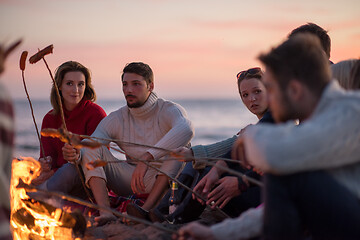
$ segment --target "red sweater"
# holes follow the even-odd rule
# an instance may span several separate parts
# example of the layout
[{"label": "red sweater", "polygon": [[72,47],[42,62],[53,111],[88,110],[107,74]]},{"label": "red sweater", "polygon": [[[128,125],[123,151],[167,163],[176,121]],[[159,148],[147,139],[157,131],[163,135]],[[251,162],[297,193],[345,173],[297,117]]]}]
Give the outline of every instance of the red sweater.
[{"label": "red sweater", "polygon": [[[91,135],[96,128],[99,123],[106,115],[105,111],[98,105],[88,100],[83,100],[71,111],[67,111],[63,106],[65,120],[68,131],[78,134]],[[51,156],[53,160],[52,165],[52,169],[56,171],[60,167],[67,162],[63,157],[62,148],[65,144],[56,138],[46,137],[41,137],[42,142],[46,156]],[[56,115],[51,114],[53,110],[52,110],[47,113],[43,119],[42,125],[41,129],[48,128],[53,128],[58,129],[62,124],[60,113]],[[41,151],[40,149],[40,157],[44,157]]]}]

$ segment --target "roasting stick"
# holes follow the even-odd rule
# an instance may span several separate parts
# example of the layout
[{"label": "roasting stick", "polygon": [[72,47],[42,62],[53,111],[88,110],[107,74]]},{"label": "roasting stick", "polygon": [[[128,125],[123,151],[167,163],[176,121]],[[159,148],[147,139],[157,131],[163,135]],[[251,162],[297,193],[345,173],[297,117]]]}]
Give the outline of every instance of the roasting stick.
[{"label": "roasting stick", "polygon": [[[37,62],[42,59],[44,62],[52,80],[54,87],[56,91],[57,99],[60,109],[61,118],[63,127],[67,132],[66,122],[65,121],[64,115],[61,98],[59,90],[51,71],[45,59],[45,56],[51,53],[53,53],[53,46],[52,44],[43,49],[38,51],[38,53],[34,54],[29,60],[30,63],[33,64]],[[74,162],[78,174],[85,192],[90,201],[93,202],[93,201],[89,192],[86,186],[79,167],[78,163]],[[71,144],[71,142],[68,143]]]},{"label": "roasting stick", "polygon": [[22,78],[25,92],[30,106],[31,112],[32,117],[33,121],[36,131],[40,146],[41,152],[42,150],[42,154],[45,158],[45,153],[43,145],[41,141],[41,140],[38,128],[36,122],[33,109],[32,103],[31,101],[28,93],[24,75],[25,68],[26,64],[26,60],[28,53],[27,51],[23,51],[21,55],[20,62],[20,68],[22,72]]},{"label": "roasting stick", "polygon": [[82,205],[85,206],[99,210],[104,210],[109,212],[113,214],[118,217],[125,218],[135,222],[142,223],[166,232],[171,233],[176,233],[176,231],[172,229],[167,228],[159,224],[155,224],[149,221],[142,219],[129,215],[123,214],[115,210],[108,207],[100,206],[96,204],[88,202],[78,198],[61,193],[57,192],[52,192],[45,190],[36,188],[31,185],[28,185],[24,183],[19,184],[16,188],[23,188],[30,192],[35,192],[35,191],[58,197],[62,199],[74,202]]}]

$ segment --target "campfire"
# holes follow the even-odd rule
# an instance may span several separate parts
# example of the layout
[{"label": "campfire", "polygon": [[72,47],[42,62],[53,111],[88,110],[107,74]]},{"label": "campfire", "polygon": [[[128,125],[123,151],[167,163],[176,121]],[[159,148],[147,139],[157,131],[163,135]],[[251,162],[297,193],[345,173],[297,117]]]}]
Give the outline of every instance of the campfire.
[{"label": "campfire", "polygon": [[[44,193],[38,192],[31,184],[32,179],[36,178],[40,173],[41,167],[39,162],[32,158],[23,158],[22,160],[14,159],[12,163],[12,174],[10,190],[11,198],[11,216],[10,223],[13,235],[13,239],[52,239],[78,239],[82,237],[86,228],[86,221],[82,214],[78,212],[68,212],[61,208],[53,206],[50,202],[46,201],[47,198]],[[58,198],[58,203],[61,201]]]}]

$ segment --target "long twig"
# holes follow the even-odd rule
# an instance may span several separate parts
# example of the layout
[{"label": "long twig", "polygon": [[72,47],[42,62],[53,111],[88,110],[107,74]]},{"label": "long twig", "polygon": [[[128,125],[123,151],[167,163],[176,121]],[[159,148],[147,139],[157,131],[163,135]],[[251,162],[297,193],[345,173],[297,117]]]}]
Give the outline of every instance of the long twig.
[{"label": "long twig", "polygon": [[25,92],[30,106],[31,112],[32,117],[36,132],[39,142],[41,151],[43,156],[45,157],[45,153],[43,145],[41,141],[41,140],[38,128],[36,122],[33,109],[32,103],[31,101],[28,93],[24,75],[25,68],[25,64],[28,53],[27,51],[23,51],[23,52],[20,59],[20,68],[22,72],[22,79],[24,87]]},{"label": "long twig", "polygon": [[51,71],[44,57],[42,57],[42,59],[44,62],[53,82],[54,87],[56,91],[57,99],[59,105],[61,117],[62,122],[63,126],[63,127],[66,131],[67,129],[65,121],[63,109],[62,104],[60,93],[57,85],[55,81]]},{"label": "long twig", "polygon": [[92,208],[99,210],[103,210],[111,213],[118,217],[125,218],[135,222],[142,223],[158,229],[172,234],[172,233],[176,233],[176,231],[165,227],[161,225],[152,223],[152,222],[129,215],[123,214],[115,210],[108,207],[101,206],[93,203],[87,202],[81,199],[61,193],[57,192],[52,192],[45,190],[36,188],[30,185],[24,184],[22,184],[17,187],[23,188],[30,192],[34,192],[35,191],[47,194],[51,196],[53,196],[76,203]]},{"label": "long twig", "polygon": [[[94,139],[98,140],[107,141],[117,142],[121,144],[125,144],[142,147],[150,148],[160,150],[170,154],[176,157],[172,158],[163,159],[155,160],[151,160],[151,162],[161,162],[165,160],[179,160],[184,159],[187,161],[196,161],[203,162],[209,165],[213,166],[216,164],[212,162],[216,162],[221,160],[228,162],[239,163],[239,161],[238,160],[223,158],[214,158],[210,157],[202,158],[190,156],[182,156],[182,155],[171,150],[154,146],[136,143],[128,142],[117,139],[111,139],[94,137],[86,135],[79,135],[80,137],[88,139]],[[215,166],[222,170],[226,171],[239,177],[245,178],[247,180],[252,183],[261,187],[264,185],[259,181],[248,176],[242,173],[223,166]],[[115,148],[110,146],[113,150],[119,150]],[[110,161],[110,163],[115,162],[115,163],[118,161]],[[124,151],[120,153],[126,154]],[[105,144],[104,144],[102,145],[109,146]],[[75,135],[77,134],[72,134]]]},{"label": "long twig", "polygon": [[[56,91],[57,99],[58,105],[59,103],[60,113],[63,127],[67,132],[67,128],[65,120],[64,115],[61,98],[59,90],[51,71],[45,59],[45,55],[51,53],[52,53],[53,48],[52,44],[44,49],[38,52],[39,53],[34,55],[28,60],[32,63],[35,63],[40,60],[40,58],[43,60],[49,73]],[[74,165],[76,166],[76,170],[78,174],[85,192],[90,201],[92,201],[91,195],[90,194],[85,184],[85,182],[82,176],[78,163],[75,162]]]},{"label": "long twig", "polygon": [[[169,175],[160,169],[154,166],[146,160],[144,160],[131,156],[129,156],[131,155],[124,153],[133,160],[141,162],[145,164],[149,167],[166,176],[173,181],[177,182],[178,184],[184,188],[189,191],[204,202],[206,203],[207,201],[206,199],[192,189],[187,186],[181,182],[177,179]],[[228,215],[219,208],[216,205],[215,209],[221,213],[224,217],[229,218],[231,217]],[[121,153],[125,152],[113,147],[111,147],[113,150],[118,151]],[[213,206],[211,205],[207,205],[211,207]]]}]

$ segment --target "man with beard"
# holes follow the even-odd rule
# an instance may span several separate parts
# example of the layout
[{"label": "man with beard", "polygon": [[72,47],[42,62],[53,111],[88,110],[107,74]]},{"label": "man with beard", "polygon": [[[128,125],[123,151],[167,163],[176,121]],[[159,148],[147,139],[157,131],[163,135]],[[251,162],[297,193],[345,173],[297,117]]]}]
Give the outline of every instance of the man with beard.
[{"label": "man with beard", "polygon": [[[259,59],[266,67],[264,82],[268,92],[270,108],[274,119],[278,124],[272,125],[265,124],[248,127],[236,142],[233,148],[233,158],[239,160],[245,165],[249,164],[265,173],[264,202],[264,212],[259,208],[242,215],[237,219],[225,221],[210,228],[197,224],[191,224],[179,230],[179,239],[236,239],[245,239],[259,235],[262,228],[265,239],[303,239],[309,234],[314,239],[360,239],[360,231],[358,227],[360,220],[360,129],[358,121],[360,117],[360,92],[345,92],[335,80],[331,80],[331,75],[327,57],[322,49],[319,41],[315,36],[307,34],[297,34],[266,54],[262,54]],[[255,228],[248,224],[252,218],[264,222]],[[299,126],[294,126],[290,120],[299,119]],[[246,228],[250,228],[254,231],[250,233]],[[243,234],[244,229],[248,236]]]},{"label": "man with beard", "polygon": [[[91,136],[104,139],[113,139],[120,148],[126,152],[127,161],[120,161],[116,163],[110,163],[105,166],[90,170],[86,168],[87,163],[100,159],[106,161],[113,161],[117,160],[106,147],[94,149],[82,149],[82,165],[85,175],[86,183],[91,189],[97,203],[101,206],[109,207],[107,187],[117,194],[123,196],[142,193],[150,193],[143,206],[146,211],[152,208],[162,196],[168,187],[168,177],[148,167],[145,163],[131,160],[136,158],[147,161],[159,159],[168,153],[155,148],[141,147],[121,142],[128,142],[153,146],[166,149],[172,149],[187,145],[193,136],[193,128],[184,109],[178,104],[160,98],[153,92],[154,86],[154,79],[152,70],[148,65],[141,62],[134,62],[124,66],[122,78],[123,91],[127,104],[111,114],[102,120]],[[153,164],[169,175],[174,177],[182,164],[175,160],[157,164]],[[95,219],[100,225],[113,218],[113,215],[105,211],[100,211],[100,216]],[[109,141],[99,140],[106,145]]]}]

